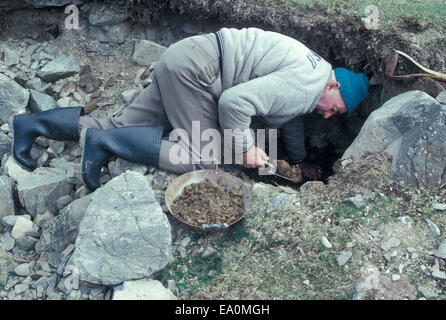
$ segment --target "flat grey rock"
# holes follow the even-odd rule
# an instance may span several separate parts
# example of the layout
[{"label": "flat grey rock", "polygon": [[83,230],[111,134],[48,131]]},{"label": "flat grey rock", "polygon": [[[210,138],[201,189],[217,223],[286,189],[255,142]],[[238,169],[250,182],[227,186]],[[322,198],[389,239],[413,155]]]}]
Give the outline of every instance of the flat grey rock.
[{"label": "flat grey rock", "polygon": [[48,95],[32,89],[30,89],[30,94],[29,107],[32,112],[36,112],[45,111],[53,109],[57,107],[57,103],[55,99],[52,97]]},{"label": "flat grey rock", "polygon": [[51,82],[69,77],[81,71],[80,70],[72,55],[68,56],[62,55],[57,57],[57,58],[46,64],[36,73],[39,78],[46,82]]},{"label": "flat grey rock", "polygon": [[135,280],[131,281],[126,281],[121,285],[114,287],[113,300],[177,300],[174,294],[168,289],[167,289],[157,280],[148,279],[144,278],[144,279]]},{"label": "flat grey rock", "polygon": [[385,251],[387,251],[391,249],[391,248],[395,248],[399,246],[401,243],[401,241],[399,239],[392,237],[386,241],[385,242],[381,244],[381,248]]},{"label": "flat grey rock", "polygon": [[14,193],[15,183],[13,179],[7,176],[0,176],[0,219],[10,215],[14,216],[16,213],[16,207],[14,199]]},{"label": "flat grey rock", "polygon": [[440,244],[438,248],[434,253],[435,256],[444,259],[446,259],[446,239],[444,239]]},{"label": "flat grey rock", "polygon": [[26,113],[26,108],[28,104],[29,98],[29,92],[14,81],[10,78],[0,73],[0,123],[7,123],[10,117],[16,114]]},{"label": "flat grey rock", "polygon": [[429,219],[425,219],[427,225],[429,229],[434,236],[440,236],[441,233],[440,230],[436,224]]},{"label": "flat grey rock", "polygon": [[336,258],[338,265],[341,266],[345,265],[350,258],[351,258],[352,254],[352,252],[348,251],[342,251]]},{"label": "flat grey rock", "polygon": [[46,210],[54,214],[58,214],[56,202],[61,196],[69,194],[74,186],[66,180],[66,172],[63,170],[55,168],[40,167],[31,172],[29,172],[19,167],[13,158],[10,156],[6,164],[8,175],[14,179],[17,183],[17,190],[20,203],[26,209],[29,214],[34,217],[38,214],[43,214]]},{"label": "flat grey rock", "polygon": [[164,53],[167,48],[156,43],[148,40],[141,40],[136,43],[133,55],[132,57],[133,61],[139,65],[150,66],[152,62],[159,60],[160,56]]},{"label": "flat grey rock", "polygon": [[132,171],[127,172],[113,179],[92,194],[93,198],[79,226],[79,233],[75,243],[76,248],[72,258],[73,264],[78,268],[80,280],[103,285],[115,285],[125,281],[148,277],[166,266],[171,256],[171,228],[168,220],[154,196],[153,191],[143,175]]}]

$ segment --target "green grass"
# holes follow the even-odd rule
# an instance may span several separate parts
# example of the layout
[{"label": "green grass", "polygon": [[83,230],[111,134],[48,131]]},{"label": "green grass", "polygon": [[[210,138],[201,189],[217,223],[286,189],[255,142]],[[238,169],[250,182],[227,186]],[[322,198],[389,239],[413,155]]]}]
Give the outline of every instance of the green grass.
[{"label": "green grass", "polygon": [[[446,0],[372,0],[368,1],[356,0],[289,0],[299,7],[306,8],[312,8],[317,7],[323,9],[328,13],[348,17],[366,18],[372,16],[371,12],[366,12],[366,8],[371,5],[375,6],[378,10],[378,30],[385,34],[392,34],[397,30],[401,31],[403,37],[422,46],[427,46],[435,43],[446,44]],[[414,38],[413,34],[419,35],[419,37]]]}]

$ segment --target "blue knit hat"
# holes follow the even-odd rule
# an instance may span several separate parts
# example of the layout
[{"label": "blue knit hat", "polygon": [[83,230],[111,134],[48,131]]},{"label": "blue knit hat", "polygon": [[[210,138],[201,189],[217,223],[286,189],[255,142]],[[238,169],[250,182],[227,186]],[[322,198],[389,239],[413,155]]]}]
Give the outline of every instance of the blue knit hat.
[{"label": "blue knit hat", "polygon": [[334,69],[336,81],[340,83],[340,92],[349,113],[353,112],[357,107],[361,101],[362,101],[367,97],[368,93],[369,80],[365,74],[359,73],[355,73],[345,68],[336,68]]}]

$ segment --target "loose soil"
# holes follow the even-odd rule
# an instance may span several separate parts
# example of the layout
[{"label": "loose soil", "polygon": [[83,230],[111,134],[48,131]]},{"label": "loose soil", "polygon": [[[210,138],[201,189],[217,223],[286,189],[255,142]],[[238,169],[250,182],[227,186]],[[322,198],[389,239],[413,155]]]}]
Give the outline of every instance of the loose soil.
[{"label": "loose soil", "polygon": [[243,215],[244,211],[243,194],[240,187],[234,186],[228,189],[227,183],[224,178],[220,178],[216,184],[207,179],[199,183],[195,183],[185,187],[183,194],[175,199],[171,208],[173,212],[183,219],[184,222],[196,227],[200,227],[204,224],[230,224],[235,221]]},{"label": "loose soil", "polygon": [[298,183],[302,181],[302,173],[298,164],[292,166],[287,162],[283,160],[277,160],[276,159],[275,164],[277,168],[277,173],[291,180],[296,183]]}]

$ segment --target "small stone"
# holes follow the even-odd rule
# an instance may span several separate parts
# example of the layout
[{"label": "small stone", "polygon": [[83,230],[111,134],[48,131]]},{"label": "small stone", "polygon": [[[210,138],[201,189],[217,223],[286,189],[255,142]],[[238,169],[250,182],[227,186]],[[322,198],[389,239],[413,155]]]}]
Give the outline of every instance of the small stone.
[{"label": "small stone", "polygon": [[329,249],[333,247],[332,246],[331,244],[325,236],[322,236],[321,239],[321,241],[324,246],[325,247]]},{"label": "small stone", "polygon": [[432,273],[432,277],[436,279],[446,280],[446,273],[442,271],[433,271]]},{"label": "small stone", "polygon": [[400,221],[400,223],[409,225],[413,224],[413,219],[412,221],[411,217],[407,216],[401,216],[403,217],[398,217],[396,218],[399,223]]},{"label": "small stone", "polygon": [[444,259],[446,259],[446,239],[444,239],[440,244],[438,248],[434,253],[435,256]]},{"label": "small stone", "polygon": [[127,90],[121,93],[121,95],[125,103],[128,104],[133,101],[132,100],[132,99],[135,95],[137,91],[137,89],[129,89],[131,90]]},{"label": "small stone", "polygon": [[41,214],[37,214],[34,220],[34,223],[40,227],[41,227],[42,229],[46,222],[55,217],[53,214],[48,211],[44,212],[46,213]]},{"label": "small stone", "polygon": [[432,233],[432,234],[436,236],[440,236],[440,230],[437,225],[430,220],[431,219],[425,219],[426,222],[429,229]]},{"label": "small stone", "polygon": [[309,280],[304,280],[303,283],[305,285],[309,285],[310,284]]},{"label": "small stone", "polygon": [[0,241],[5,249],[5,250],[9,251],[13,249],[15,245],[15,241],[13,237],[11,236],[9,232],[5,232],[7,233],[2,234],[0,238]]},{"label": "small stone", "polygon": [[354,220],[350,218],[345,218],[347,219],[344,219],[340,222],[344,225],[350,225],[352,224]]},{"label": "small stone", "polygon": [[35,230],[35,228],[33,222],[27,219],[20,216],[19,216],[16,221],[12,230],[11,235],[16,240],[26,236],[26,232]]},{"label": "small stone", "polygon": [[48,278],[46,277],[40,277],[39,279],[32,284],[32,288],[36,288],[40,287],[44,289],[48,288]]},{"label": "small stone", "polygon": [[69,244],[65,250],[61,252],[60,257],[62,260],[73,252],[75,248],[75,245],[73,244]]},{"label": "small stone", "polygon": [[44,295],[45,288],[44,288],[41,286],[37,286],[36,291],[36,295],[38,299],[43,298],[43,293]]},{"label": "small stone", "polygon": [[412,247],[407,247],[407,251],[410,253],[418,252],[417,251],[417,249]]},{"label": "small stone", "polygon": [[353,205],[355,207],[358,209],[365,207],[366,203],[365,199],[360,195],[356,195],[355,197],[351,197],[343,200],[344,203]]},{"label": "small stone", "polygon": [[432,204],[431,208],[434,210],[442,211],[446,211],[446,204],[440,203],[436,203],[436,202]]},{"label": "small stone", "polygon": [[436,100],[441,104],[446,105],[446,91],[442,91],[437,95]]},{"label": "small stone", "polygon": [[14,289],[15,294],[20,294],[24,292],[29,289],[29,286],[26,284],[17,284],[14,288]]},{"label": "small stone", "polygon": [[202,258],[207,258],[213,255],[217,252],[217,250],[211,247],[207,247],[203,252],[202,255],[201,253]]},{"label": "small stone", "polygon": [[178,265],[177,267],[177,271],[181,272],[182,273],[186,273],[188,270],[187,266],[182,264],[183,265]]},{"label": "small stone", "polygon": [[191,238],[188,236],[183,239],[182,240],[180,244],[183,248],[187,248],[187,247],[191,241]]},{"label": "small stone", "polygon": [[392,276],[392,281],[396,281],[400,280],[401,276],[400,278],[400,275],[395,274],[393,275]]},{"label": "small stone", "polygon": [[170,279],[168,280],[167,281],[167,289],[172,290],[170,291],[174,292],[176,288],[175,281],[171,279]]},{"label": "small stone", "polygon": [[381,248],[385,251],[387,251],[391,249],[391,248],[395,248],[399,246],[401,243],[401,241],[399,239],[395,238],[392,237],[385,242],[381,244]]},{"label": "small stone", "polygon": [[438,298],[438,294],[428,289],[423,286],[419,285],[417,288],[418,293],[422,296],[428,299]]},{"label": "small stone", "polygon": [[25,264],[21,264],[14,268],[14,273],[19,276],[25,277],[29,275],[31,272],[30,267],[28,263],[23,263]]},{"label": "small stone", "polygon": [[348,251],[342,251],[336,258],[339,266],[343,266],[351,257],[352,256],[352,252]]},{"label": "small stone", "polygon": [[71,203],[73,199],[72,198],[70,195],[65,195],[56,200],[56,204],[57,208],[59,211],[65,207],[70,203]]}]

